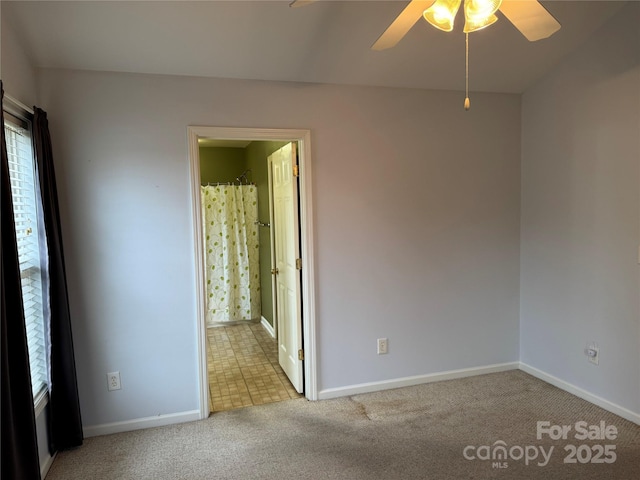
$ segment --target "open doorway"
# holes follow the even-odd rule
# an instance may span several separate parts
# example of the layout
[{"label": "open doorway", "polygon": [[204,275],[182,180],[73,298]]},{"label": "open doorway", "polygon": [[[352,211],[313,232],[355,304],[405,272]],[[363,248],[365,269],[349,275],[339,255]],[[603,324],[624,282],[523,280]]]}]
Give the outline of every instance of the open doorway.
[{"label": "open doorway", "polygon": [[297,163],[295,142],[287,142],[199,139],[202,214],[204,234],[205,280],[205,312],[209,395],[209,409],[214,413],[237,408],[276,402],[300,397],[303,392],[302,362],[298,357],[302,342],[300,279],[295,263],[299,253],[297,177],[292,183],[293,175],[282,175],[286,171],[291,172]]},{"label": "open doorway", "polygon": [[[213,141],[276,142],[292,145],[297,152],[291,174],[298,174],[296,181],[299,195],[299,210],[296,206],[296,212],[299,216],[299,241],[296,242],[299,248],[295,261],[300,277],[301,298],[305,301],[301,303],[300,314],[300,337],[299,366],[304,378],[303,385],[305,398],[316,400],[315,347],[314,278],[313,265],[313,230],[311,197],[310,134],[308,130],[249,129],[216,127],[188,127],[192,190],[192,206],[194,225],[194,232],[197,297],[196,302],[200,380],[200,406],[201,418],[206,418],[210,412],[207,364],[207,333],[205,304],[206,290],[206,274],[205,241],[203,225],[201,191],[201,169],[200,144]],[[252,324],[253,332],[249,331],[249,335],[253,334],[259,341],[260,332]],[[277,321],[272,324],[277,335]],[[266,222],[262,218],[257,221],[265,226]]]}]

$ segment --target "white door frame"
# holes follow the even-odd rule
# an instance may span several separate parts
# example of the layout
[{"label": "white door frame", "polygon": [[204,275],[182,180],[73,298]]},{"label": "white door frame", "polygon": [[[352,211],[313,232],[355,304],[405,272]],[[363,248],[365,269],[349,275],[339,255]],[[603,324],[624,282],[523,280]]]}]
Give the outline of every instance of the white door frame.
[{"label": "white door frame", "polygon": [[201,182],[198,138],[229,140],[276,141],[296,141],[299,146],[299,191],[300,213],[300,233],[302,264],[302,289],[303,345],[305,357],[304,366],[304,382],[305,398],[317,401],[316,351],[315,284],[314,264],[312,191],[310,130],[294,129],[240,128],[232,127],[191,126],[187,127],[190,168],[192,217],[194,237],[194,252],[196,296],[197,332],[200,402],[200,419],[208,418],[209,412],[205,308],[205,269],[200,190]]}]

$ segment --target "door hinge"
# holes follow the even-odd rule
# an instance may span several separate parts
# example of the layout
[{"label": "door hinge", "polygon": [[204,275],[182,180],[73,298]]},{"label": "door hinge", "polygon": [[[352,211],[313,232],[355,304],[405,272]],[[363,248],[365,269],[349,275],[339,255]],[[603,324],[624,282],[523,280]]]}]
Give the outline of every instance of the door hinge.
[{"label": "door hinge", "polygon": [[302,361],[304,361],[304,351],[303,349],[299,349],[298,352],[298,359]]},{"label": "door hinge", "polygon": [[300,176],[299,175],[299,166],[297,165],[293,165],[293,175],[296,177]]},{"label": "door hinge", "polygon": [[301,258],[297,258],[296,261],[296,268],[297,270],[301,270],[302,268],[302,260]]}]

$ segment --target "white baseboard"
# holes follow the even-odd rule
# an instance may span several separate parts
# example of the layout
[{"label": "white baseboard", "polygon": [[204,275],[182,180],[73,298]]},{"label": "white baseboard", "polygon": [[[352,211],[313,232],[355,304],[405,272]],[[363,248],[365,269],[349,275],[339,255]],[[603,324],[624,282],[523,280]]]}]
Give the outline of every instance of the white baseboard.
[{"label": "white baseboard", "polygon": [[191,410],[193,411],[182,412],[173,414],[161,415],[105,424],[84,427],[83,432],[85,437],[90,437],[143,429],[155,427],[188,422],[200,420],[200,410]]},{"label": "white baseboard", "polygon": [[520,369],[525,372],[537,378],[600,407],[608,411],[639,425],[640,425],[640,415],[614,403],[602,398],[554,376],[546,373],[525,363],[520,362]]},{"label": "white baseboard", "polygon": [[57,454],[56,452],[52,455],[51,455],[47,453],[45,459],[41,459],[41,478],[44,479],[48,473],[55,458]]},{"label": "white baseboard", "polygon": [[261,324],[265,329],[271,336],[272,338],[276,338],[275,330],[265,317],[261,317]]},{"label": "white baseboard", "polygon": [[[634,412],[582,389],[574,385],[521,362],[511,362],[506,363],[407,377],[377,382],[373,382],[322,390],[318,394],[318,399],[322,400],[416,385],[518,369],[587,401],[636,424],[640,425],[640,414]],[[83,431],[86,438],[97,436],[194,421],[200,420],[200,410],[177,413],[84,427]],[[48,458],[42,467],[42,471],[47,472],[54,458]],[[270,334],[273,330],[264,318],[261,323]]]},{"label": "white baseboard", "polygon": [[510,362],[508,363],[498,364],[436,373],[402,378],[376,382],[366,383],[330,389],[321,390],[318,394],[318,399],[322,400],[352,395],[411,386],[445,380],[461,378],[505,371],[518,369],[520,365],[519,362]]}]

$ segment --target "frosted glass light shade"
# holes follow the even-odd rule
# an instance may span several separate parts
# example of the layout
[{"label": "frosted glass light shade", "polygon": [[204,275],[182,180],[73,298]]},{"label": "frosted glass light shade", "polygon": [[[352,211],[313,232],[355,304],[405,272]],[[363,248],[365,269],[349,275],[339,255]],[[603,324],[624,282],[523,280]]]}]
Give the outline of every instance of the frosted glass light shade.
[{"label": "frosted glass light shade", "polygon": [[436,0],[434,4],[423,12],[423,16],[425,20],[438,29],[448,32],[452,31],[456,14],[461,4],[461,0]]},{"label": "frosted glass light shade", "polygon": [[499,18],[494,14],[499,8],[503,0],[465,0],[464,7],[465,20],[464,33],[471,33],[482,29],[496,22]]}]

